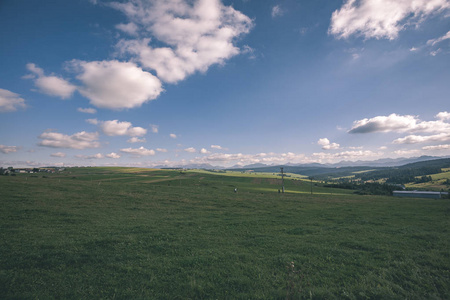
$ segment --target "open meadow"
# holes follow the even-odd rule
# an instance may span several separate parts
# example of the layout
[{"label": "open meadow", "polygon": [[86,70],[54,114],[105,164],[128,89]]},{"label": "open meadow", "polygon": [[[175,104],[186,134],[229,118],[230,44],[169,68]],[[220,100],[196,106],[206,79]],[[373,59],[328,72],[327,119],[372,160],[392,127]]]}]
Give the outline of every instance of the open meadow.
[{"label": "open meadow", "polygon": [[94,168],[72,168],[56,174],[19,174],[15,176],[0,176],[0,299],[100,299],[410,299],[450,299],[450,200],[416,199],[353,195],[350,190],[331,189],[313,183],[313,194],[308,180],[299,177],[285,178],[286,194],[278,193],[281,180],[275,176],[188,171],[98,167]]}]

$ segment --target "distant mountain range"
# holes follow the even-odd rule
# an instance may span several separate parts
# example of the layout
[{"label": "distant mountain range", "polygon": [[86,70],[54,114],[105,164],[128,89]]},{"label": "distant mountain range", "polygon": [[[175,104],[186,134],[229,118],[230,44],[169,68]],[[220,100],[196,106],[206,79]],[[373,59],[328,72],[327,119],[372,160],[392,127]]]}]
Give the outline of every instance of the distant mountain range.
[{"label": "distant mountain range", "polygon": [[[199,164],[181,165],[173,168],[199,169],[232,170],[244,171],[247,170],[254,170],[260,172],[278,172],[280,167],[285,167],[288,169],[294,167],[308,170],[317,169],[352,168],[356,170],[365,170],[370,167],[377,168],[392,167],[396,167],[414,163],[446,158],[450,158],[450,157],[420,156],[421,157],[401,158],[394,159],[390,158],[387,158],[370,161],[364,161],[360,160],[356,161],[343,161],[333,164],[322,164],[318,163],[302,164],[295,164],[289,163],[282,165],[270,165],[259,163],[251,164],[243,166],[236,165],[228,168],[221,166],[214,166],[210,164]],[[169,168],[166,166],[162,165],[160,166],[156,166],[156,168]]]},{"label": "distant mountain range", "polygon": [[[391,158],[380,159],[371,161],[364,161],[360,160],[356,161],[342,161],[338,163],[332,164],[322,164],[318,163],[304,164],[294,164],[288,163],[284,166],[296,167],[313,168],[329,168],[352,167],[393,167],[400,166],[412,163],[420,162],[438,159],[445,158],[449,158],[447,157],[423,156],[419,156],[421,157],[402,158],[393,159]],[[252,165],[240,166],[234,166],[227,169],[245,169],[245,170],[253,168],[272,167],[276,165],[256,164],[250,164]]]}]

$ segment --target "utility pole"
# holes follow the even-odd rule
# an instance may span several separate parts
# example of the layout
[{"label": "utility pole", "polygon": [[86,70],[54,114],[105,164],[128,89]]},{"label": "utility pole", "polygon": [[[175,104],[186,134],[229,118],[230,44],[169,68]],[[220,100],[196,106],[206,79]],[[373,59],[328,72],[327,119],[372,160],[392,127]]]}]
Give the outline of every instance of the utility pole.
[{"label": "utility pole", "polygon": [[284,185],[284,176],[283,167],[279,168],[281,169],[282,183],[282,192],[283,194],[285,190]]}]

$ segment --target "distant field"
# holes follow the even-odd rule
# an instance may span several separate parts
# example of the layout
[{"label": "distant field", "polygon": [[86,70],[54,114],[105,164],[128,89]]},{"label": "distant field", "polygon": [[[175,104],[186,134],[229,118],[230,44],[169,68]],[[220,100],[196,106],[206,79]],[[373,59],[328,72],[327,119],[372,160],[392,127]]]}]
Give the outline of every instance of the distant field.
[{"label": "distant field", "polygon": [[432,181],[430,182],[421,183],[417,184],[407,184],[406,187],[416,189],[423,189],[439,191],[443,190],[447,192],[450,188],[450,186],[446,184],[447,180],[450,180],[450,169],[446,168],[444,168],[442,173],[435,174],[429,175],[432,177]]},{"label": "distant field", "polygon": [[0,299],[100,299],[354,299],[450,299],[450,200],[410,199],[376,196],[356,196],[345,190],[325,188],[314,182],[311,196],[311,181],[292,178],[285,180],[287,194],[278,194],[281,179],[274,175],[228,174],[188,171],[123,168],[72,168],[60,174],[20,174],[16,176],[0,176]]}]

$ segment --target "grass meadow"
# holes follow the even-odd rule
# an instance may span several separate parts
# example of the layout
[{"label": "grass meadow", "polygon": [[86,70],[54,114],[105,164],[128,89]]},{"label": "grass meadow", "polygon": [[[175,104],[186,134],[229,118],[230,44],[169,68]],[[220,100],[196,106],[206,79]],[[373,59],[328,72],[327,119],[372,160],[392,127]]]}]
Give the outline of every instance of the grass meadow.
[{"label": "grass meadow", "polygon": [[330,189],[314,184],[312,196],[310,182],[298,178],[286,179],[286,193],[278,194],[280,180],[272,177],[213,174],[205,172],[119,168],[73,168],[56,175],[22,174],[16,176],[0,176],[0,299],[277,299],[450,299],[450,203],[449,199],[435,200],[352,195],[347,190]]}]

